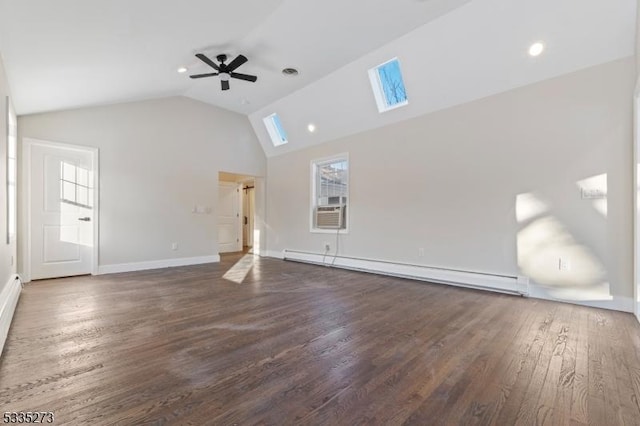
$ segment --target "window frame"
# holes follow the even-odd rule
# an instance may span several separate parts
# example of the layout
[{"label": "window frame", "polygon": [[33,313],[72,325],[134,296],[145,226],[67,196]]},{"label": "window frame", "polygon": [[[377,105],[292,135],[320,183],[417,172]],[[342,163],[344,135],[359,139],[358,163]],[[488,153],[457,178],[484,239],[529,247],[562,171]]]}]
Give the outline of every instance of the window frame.
[{"label": "window frame", "polygon": [[[349,153],[343,153],[311,160],[310,165],[310,201],[309,228],[311,233],[326,234],[348,234],[350,227],[350,181],[351,169]],[[323,229],[314,227],[314,213],[317,206],[317,175],[319,166],[340,161],[347,161],[346,180],[347,184],[346,193],[347,202],[346,200],[345,229]]]},{"label": "window frame", "polygon": [[[409,104],[406,85],[404,81],[404,77],[399,59],[398,57],[394,57],[368,70],[368,72],[377,107],[380,114],[388,111],[406,106]],[[379,69],[392,62],[397,62],[400,72],[400,76],[406,99],[393,105],[389,105],[384,88],[383,83],[380,78]]]},{"label": "window frame", "polygon": [[6,95],[6,160],[6,206],[7,210],[6,221],[6,244],[9,245],[17,239],[17,217],[18,165],[18,151],[17,118],[10,97]]},{"label": "window frame", "polygon": [[[277,113],[273,113],[263,118],[263,122],[266,128],[268,134],[271,140],[272,144],[275,148],[288,144],[289,140],[280,117]],[[276,118],[279,121],[279,127],[276,122]]]}]

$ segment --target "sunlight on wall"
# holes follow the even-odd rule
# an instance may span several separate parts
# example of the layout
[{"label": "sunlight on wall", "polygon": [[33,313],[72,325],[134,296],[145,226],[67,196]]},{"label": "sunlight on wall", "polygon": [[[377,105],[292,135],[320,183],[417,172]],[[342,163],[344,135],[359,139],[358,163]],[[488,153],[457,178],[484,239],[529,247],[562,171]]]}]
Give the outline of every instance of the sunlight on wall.
[{"label": "sunlight on wall", "polygon": [[262,252],[260,237],[260,230],[258,229],[254,229],[253,236],[253,253],[258,255],[263,253]]},{"label": "sunlight on wall", "polygon": [[517,195],[516,206],[516,218],[519,223],[523,223],[549,211],[549,206],[535,195],[531,193],[525,193]]},{"label": "sunlight on wall", "polygon": [[[91,222],[93,215],[93,172],[86,168],[81,167],[66,161],[59,161],[59,168],[59,196],[60,228],[60,241],[72,244],[81,245],[89,247],[93,247],[93,226]],[[88,221],[81,220],[88,217]]]},{"label": "sunlight on wall", "polygon": [[607,193],[608,187],[607,178],[607,174],[603,174],[595,176],[577,182],[576,184],[581,191],[581,195],[583,199],[591,201],[594,208],[605,217],[607,217],[608,213]]},{"label": "sunlight on wall", "polygon": [[561,299],[579,301],[612,300],[605,269],[602,263],[589,247],[581,244],[572,236],[561,221],[552,215],[550,205],[536,194],[527,193],[516,196],[516,217],[521,227],[517,235],[518,266],[522,273],[529,277],[538,284],[547,288],[551,296]]},{"label": "sunlight on wall", "polygon": [[91,222],[85,223],[79,222],[78,218],[83,217],[93,217],[91,209],[77,206],[63,202],[60,202],[60,241],[89,247],[93,247],[93,226]]},{"label": "sunlight on wall", "polygon": [[254,265],[254,254],[248,254],[244,256],[226,272],[223,278],[238,284],[242,284],[251,269]]}]

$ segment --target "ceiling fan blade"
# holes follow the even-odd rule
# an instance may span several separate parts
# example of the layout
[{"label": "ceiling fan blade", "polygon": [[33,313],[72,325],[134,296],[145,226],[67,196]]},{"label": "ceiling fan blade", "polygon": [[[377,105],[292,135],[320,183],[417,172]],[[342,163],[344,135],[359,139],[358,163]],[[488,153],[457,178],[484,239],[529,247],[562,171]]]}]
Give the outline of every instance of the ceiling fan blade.
[{"label": "ceiling fan blade", "polygon": [[238,73],[231,73],[230,76],[234,78],[252,82],[256,82],[257,80],[257,76],[244,74]]},{"label": "ceiling fan blade", "polygon": [[199,53],[195,55],[195,56],[205,63],[213,68],[218,71],[219,71],[219,66],[214,62],[206,56],[203,54]]},{"label": "ceiling fan blade", "polygon": [[191,75],[190,78],[195,79],[203,78],[207,77],[216,76],[219,74],[217,73],[209,73],[205,74]]},{"label": "ceiling fan blade", "polygon": [[223,91],[231,89],[230,88],[229,81],[222,80],[221,83],[221,87]]},{"label": "ceiling fan blade", "polygon": [[227,72],[231,72],[233,71],[248,61],[246,57],[242,55],[238,55],[235,59],[226,66],[226,70]]}]

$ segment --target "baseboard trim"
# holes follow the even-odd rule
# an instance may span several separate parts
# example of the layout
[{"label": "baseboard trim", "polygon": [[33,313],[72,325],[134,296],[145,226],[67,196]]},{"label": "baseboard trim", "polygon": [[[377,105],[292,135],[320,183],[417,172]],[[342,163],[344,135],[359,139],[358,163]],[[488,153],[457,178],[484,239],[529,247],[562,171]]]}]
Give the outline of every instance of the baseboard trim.
[{"label": "baseboard trim", "polygon": [[532,283],[530,285],[530,297],[540,299],[566,303],[589,307],[605,309],[633,313],[634,309],[634,303],[633,298],[621,296],[612,296],[610,300],[573,300],[562,298],[554,297],[550,292],[551,289]]},{"label": "baseboard trim", "polygon": [[140,262],[108,265],[103,265],[99,266],[98,271],[99,275],[118,273],[139,271],[174,267],[196,265],[210,263],[216,263],[220,262],[220,255],[214,255],[212,256],[206,256],[186,258],[169,259],[161,260]]},{"label": "baseboard trim", "polygon": [[324,256],[323,254],[293,250],[285,250],[281,253],[268,251],[269,257],[281,258],[288,260],[314,264],[325,265],[330,264],[334,267],[372,273],[449,285],[517,295],[528,295],[528,278],[521,276],[512,276],[464,271],[385,261],[342,256]]},{"label": "baseboard trim", "polygon": [[12,275],[4,287],[0,295],[0,354],[1,354],[5,344],[14,314],[22,289],[22,283],[17,275]]},{"label": "baseboard trim", "polygon": [[275,258],[277,259],[284,260],[285,256],[284,255],[284,251],[265,251],[264,254],[265,257]]}]

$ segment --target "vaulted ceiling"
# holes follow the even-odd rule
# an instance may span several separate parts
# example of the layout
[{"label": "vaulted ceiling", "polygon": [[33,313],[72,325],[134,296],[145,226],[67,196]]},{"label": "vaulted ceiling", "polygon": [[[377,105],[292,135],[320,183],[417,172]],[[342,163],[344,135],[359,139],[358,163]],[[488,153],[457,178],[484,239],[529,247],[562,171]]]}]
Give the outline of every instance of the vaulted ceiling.
[{"label": "vaulted ceiling", "polygon": [[[466,3],[471,0],[239,0],[233,1],[185,0],[0,0],[0,48],[17,112],[23,114],[175,95],[183,95],[247,115],[316,81],[373,50]],[[194,57],[198,51],[213,56],[223,53],[233,56],[242,53],[250,59],[239,72],[259,75],[257,84],[233,80],[229,91],[222,92],[217,78],[190,80],[188,74],[210,72],[209,68]],[[297,78],[287,77],[280,72],[286,67],[295,67],[301,72]],[[190,68],[188,73],[180,74],[175,71],[182,66]]]},{"label": "vaulted ceiling", "polygon": [[[278,155],[470,101],[634,54],[637,0],[331,0],[240,0],[229,2],[209,0],[0,0],[0,48],[15,107],[19,115],[170,96],[185,96],[247,115],[267,156]],[[366,70],[396,56],[401,62],[410,105],[384,114],[377,113]],[[194,56],[200,52],[209,56],[246,54],[250,61],[237,71],[258,76],[257,83],[231,80],[231,90],[221,91],[218,77],[192,81],[188,75],[212,71]],[[277,111],[289,136],[289,144],[274,148],[262,121],[264,117]],[[535,41],[544,41],[546,50],[538,59],[527,56],[527,48]],[[300,70],[298,77],[287,77],[280,72],[287,66]],[[318,130],[310,134],[307,124],[314,123]],[[178,67],[188,67],[188,73],[178,74]]]},{"label": "vaulted ceiling", "polygon": [[[633,56],[636,36],[636,0],[473,0],[445,15],[375,49],[329,75],[250,114],[249,118],[267,156],[279,155],[455,106],[590,67]],[[378,112],[367,74],[368,70],[396,56],[401,65],[409,101],[408,105],[382,114]],[[289,144],[274,147],[263,123],[263,117],[277,112],[289,138]],[[541,56],[531,57],[527,52],[534,42],[543,42],[546,47]],[[308,123],[313,123],[316,130],[312,133],[307,130]]]}]

